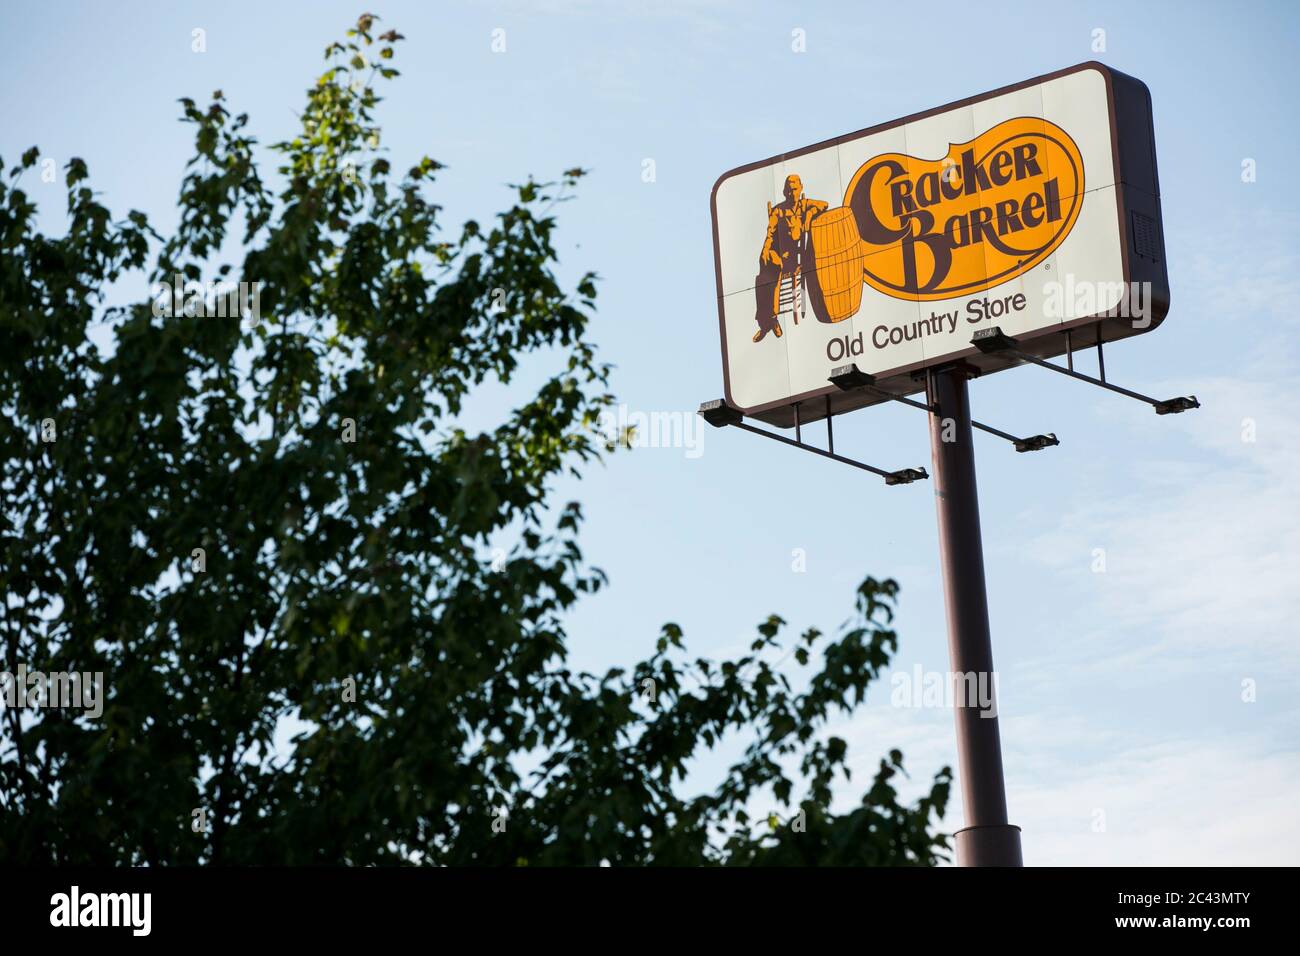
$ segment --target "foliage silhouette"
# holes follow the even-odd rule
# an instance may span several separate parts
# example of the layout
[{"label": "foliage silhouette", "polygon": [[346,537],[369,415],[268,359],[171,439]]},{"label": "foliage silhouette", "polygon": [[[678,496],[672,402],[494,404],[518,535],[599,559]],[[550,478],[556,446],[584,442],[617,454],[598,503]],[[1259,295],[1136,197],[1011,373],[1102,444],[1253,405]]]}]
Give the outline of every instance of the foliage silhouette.
[{"label": "foliage silhouette", "polygon": [[[650,659],[600,676],[570,672],[565,662],[564,612],[606,583],[577,548],[580,505],[549,502],[549,485],[609,451],[593,426],[609,402],[609,370],[585,335],[597,292],[592,273],[566,291],[554,273],[554,204],[570,195],[584,170],[515,187],[516,202],[486,225],[468,222],[446,239],[430,193],[439,164],[426,156],[397,176],[379,143],[376,84],[390,80],[397,35],[368,15],[326,52],[327,70],[309,90],[299,132],[277,145],[279,191],[262,179],[245,115],[232,116],[220,91],[207,106],[181,100],[196,145],[179,196],[179,226],[164,237],[137,211],[117,220],[96,198],[82,160],[67,163],[67,232],[44,236],[20,180],[40,159],[32,148],[0,184],[0,445],[4,503],[0,537],[4,670],[104,672],[107,693],[99,720],[73,709],[5,709],[0,715],[0,857],[9,862],[151,864],[935,864],[948,844],[932,827],[949,797],[946,767],[915,805],[901,805],[891,781],[903,760],[891,750],[854,811],[830,812],[832,779],[847,772],[845,742],[824,732],[829,719],[858,705],[894,650],[894,582],[868,579],[858,591],[855,617],[833,641],[814,629],[789,638],[797,664],[815,670],[799,692],[777,665],[787,628],[775,615],[759,625],[750,655],[720,664],[685,659],[680,628],[666,624]],[[494,429],[470,434],[456,423],[473,391],[488,380],[515,381],[520,359],[536,351],[563,366]],[[256,281],[258,315],[240,318],[234,293],[108,304],[131,280],[173,284],[176,278]],[[717,785],[683,796],[690,762],[727,738],[749,741]],[[494,561],[488,543],[506,535],[514,546]],[[780,816],[750,820],[752,806],[780,807]]]}]

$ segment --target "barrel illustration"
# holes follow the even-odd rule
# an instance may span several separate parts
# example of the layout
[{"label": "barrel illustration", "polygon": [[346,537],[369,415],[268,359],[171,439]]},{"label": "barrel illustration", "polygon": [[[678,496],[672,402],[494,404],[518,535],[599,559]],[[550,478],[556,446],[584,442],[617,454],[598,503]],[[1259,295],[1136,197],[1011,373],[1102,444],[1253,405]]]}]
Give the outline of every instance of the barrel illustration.
[{"label": "barrel illustration", "polygon": [[847,207],[837,207],[826,211],[813,220],[809,229],[814,257],[816,276],[827,319],[831,322],[838,322],[852,317],[858,310],[861,302],[863,283],[863,246],[852,210]]}]

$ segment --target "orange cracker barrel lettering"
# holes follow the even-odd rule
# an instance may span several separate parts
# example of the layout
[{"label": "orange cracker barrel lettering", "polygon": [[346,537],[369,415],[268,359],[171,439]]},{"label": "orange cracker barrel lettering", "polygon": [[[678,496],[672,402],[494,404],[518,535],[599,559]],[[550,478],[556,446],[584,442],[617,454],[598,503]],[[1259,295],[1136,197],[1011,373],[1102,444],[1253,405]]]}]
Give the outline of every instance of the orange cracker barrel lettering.
[{"label": "orange cracker barrel lettering", "polygon": [[1086,189],[1081,151],[1066,130],[1042,118],[1016,117],[997,124],[967,142],[951,145],[947,155],[933,160],[891,152],[875,156],[858,168],[846,191],[845,204],[853,210],[866,251],[872,254],[862,276],[872,287],[887,296],[920,301],[939,301],[992,288],[1034,269],[1064,243],[1078,219]]}]

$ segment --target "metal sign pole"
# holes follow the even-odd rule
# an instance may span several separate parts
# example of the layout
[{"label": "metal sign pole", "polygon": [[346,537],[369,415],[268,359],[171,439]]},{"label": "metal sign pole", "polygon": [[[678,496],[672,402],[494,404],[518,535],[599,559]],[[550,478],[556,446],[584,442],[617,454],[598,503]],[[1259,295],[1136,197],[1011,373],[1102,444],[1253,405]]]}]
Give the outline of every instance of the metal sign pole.
[{"label": "metal sign pole", "polygon": [[995,691],[966,368],[959,366],[927,370],[932,458],[951,665],[958,692],[955,701],[959,781],[963,798],[966,826],[955,834],[957,863],[961,866],[1022,866],[1020,829],[1008,823],[999,730],[996,707],[984,712],[979,705],[979,696],[995,702]]}]

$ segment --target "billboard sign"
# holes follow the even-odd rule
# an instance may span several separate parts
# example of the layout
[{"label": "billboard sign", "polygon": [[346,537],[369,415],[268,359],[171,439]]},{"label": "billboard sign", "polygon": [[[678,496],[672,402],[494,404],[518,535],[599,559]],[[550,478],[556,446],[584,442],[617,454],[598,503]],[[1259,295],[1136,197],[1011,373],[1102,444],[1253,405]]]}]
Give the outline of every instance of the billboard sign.
[{"label": "billboard sign", "polygon": [[1012,359],[980,353],[969,345],[974,332],[997,325],[1026,351],[1048,359],[1074,349],[1147,331],[1157,326],[1169,309],[1149,92],[1143,83],[1095,62],[1085,64],[729,171],[717,180],[712,197],[713,238],[726,402],[742,412],[780,426],[792,425],[796,402],[803,422],[882,400],[868,391],[842,392],[827,382],[832,369],[852,362],[898,395],[918,391],[927,367],[963,360],[984,373],[1010,366]]}]

